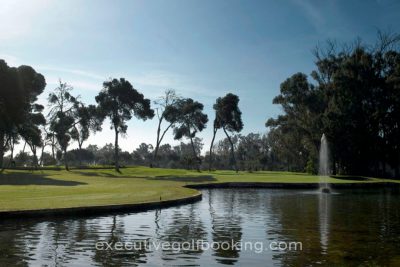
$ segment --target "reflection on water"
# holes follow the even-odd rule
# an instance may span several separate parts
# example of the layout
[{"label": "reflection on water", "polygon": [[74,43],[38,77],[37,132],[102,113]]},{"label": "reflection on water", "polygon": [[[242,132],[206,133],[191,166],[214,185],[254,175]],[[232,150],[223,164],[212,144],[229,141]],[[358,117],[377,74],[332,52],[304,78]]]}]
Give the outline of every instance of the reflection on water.
[{"label": "reflection on water", "polygon": [[[215,189],[203,191],[203,200],[194,204],[133,214],[123,214],[95,217],[41,220],[9,220],[0,222],[0,266],[135,266],[139,265],[158,266],[214,266],[218,265],[265,266],[400,266],[400,198],[397,192],[385,190],[353,191],[342,191],[338,194],[312,194],[308,191],[256,189]],[[267,250],[260,253],[233,246],[226,249],[207,250],[199,246],[183,251],[171,249],[157,250],[152,247],[138,250],[95,250],[95,243],[99,241],[116,242],[144,242],[149,241],[180,242],[202,240],[219,244],[232,241],[237,242],[258,241],[266,244],[273,241],[302,242],[302,251],[275,251]]]},{"label": "reflection on water", "polygon": [[329,224],[330,220],[329,216],[330,208],[330,202],[331,198],[329,194],[325,193],[322,193],[318,195],[319,210],[318,209],[319,215],[319,224],[320,232],[321,252],[326,255],[328,249],[329,239]]}]

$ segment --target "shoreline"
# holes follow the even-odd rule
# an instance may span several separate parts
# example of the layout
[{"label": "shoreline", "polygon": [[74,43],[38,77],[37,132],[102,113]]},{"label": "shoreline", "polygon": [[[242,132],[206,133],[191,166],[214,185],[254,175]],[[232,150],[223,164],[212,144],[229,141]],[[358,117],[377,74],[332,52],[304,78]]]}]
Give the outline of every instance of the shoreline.
[{"label": "shoreline", "polygon": [[[320,183],[310,183],[272,182],[222,182],[220,183],[213,183],[193,184],[185,185],[185,187],[193,189],[231,188],[255,188],[278,189],[316,189],[320,188]],[[400,188],[400,184],[392,182],[360,182],[358,183],[328,183],[329,187],[333,189],[348,189],[357,188],[361,189],[372,188],[378,188],[395,187]]]},{"label": "shoreline", "polygon": [[176,199],[149,202],[126,204],[118,204],[95,206],[88,206],[64,208],[44,209],[30,210],[0,211],[0,219],[9,219],[27,218],[55,217],[80,216],[99,215],[103,215],[115,213],[142,212],[150,210],[159,209],[182,205],[194,203],[202,199],[202,194],[199,190],[195,195]]},{"label": "shoreline", "polygon": [[[99,215],[104,215],[116,213],[133,212],[142,212],[150,210],[159,209],[194,203],[202,199],[202,194],[200,190],[195,195],[174,199],[140,203],[103,205],[99,206],[87,206],[63,208],[28,210],[20,210],[0,211],[0,218],[5,219],[56,217],[65,217]],[[192,184],[185,185],[182,187],[199,190],[203,189],[221,189],[225,188],[229,189],[238,188],[254,188],[277,189],[290,189],[294,190],[299,189],[318,189],[321,185],[318,183],[287,183],[265,182],[222,182],[220,183],[214,183]],[[378,182],[364,183],[331,183],[329,184],[332,189],[354,189],[391,188],[400,188],[400,184],[391,182]]]}]

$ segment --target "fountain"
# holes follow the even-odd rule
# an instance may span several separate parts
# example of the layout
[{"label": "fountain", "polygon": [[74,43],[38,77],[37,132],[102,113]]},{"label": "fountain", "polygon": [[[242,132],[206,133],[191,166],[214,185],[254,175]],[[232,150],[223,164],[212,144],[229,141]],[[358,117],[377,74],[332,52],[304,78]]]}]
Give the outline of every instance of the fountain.
[{"label": "fountain", "polygon": [[321,144],[319,154],[319,172],[320,188],[322,193],[330,193],[331,191],[328,184],[327,180],[329,173],[330,175],[329,154],[329,149],[327,140],[325,134],[323,134],[321,138]]}]

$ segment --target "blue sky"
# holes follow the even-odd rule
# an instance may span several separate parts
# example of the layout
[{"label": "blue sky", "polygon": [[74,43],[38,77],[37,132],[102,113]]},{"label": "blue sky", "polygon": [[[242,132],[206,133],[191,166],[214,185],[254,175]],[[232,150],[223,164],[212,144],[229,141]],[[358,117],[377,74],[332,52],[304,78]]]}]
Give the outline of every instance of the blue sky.
[{"label": "blue sky", "polygon": [[[124,77],[148,98],[153,100],[168,88],[174,88],[182,97],[190,97],[203,103],[211,121],[213,119],[212,106],[216,98],[230,92],[239,95],[244,124],[243,134],[254,132],[265,133],[265,120],[280,113],[279,107],[272,104],[272,100],[279,92],[279,84],[289,76],[299,71],[309,74],[313,68],[314,59],[311,52],[317,43],[322,43],[328,39],[333,39],[339,42],[349,42],[359,37],[368,42],[373,42],[378,29],[400,32],[400,0],[335,1],[287,0],[278,1],[226,0],[177,0],[109,1],[47,0],[31,1],[1,0],[0,5],[0,56],[12,66],[24,64],[32,66],[46,77],[47,87],[40,100],[44,103],[49,91],[55,88],[59,78],[73,86],[84,102],[94,104],[94,98],[101,89],[103,81],[111,77]],[[131,151],[142,142],[155,144],[156,120],[143,122],[134,119],[128,123],[128,135],[120,141],[123,149]],[[113,133],[106,122],[103,132],[90,137],[89,143],[101,145],[113,141]],[[208,147],[212,131],[210,123],[206,130],[199,135]],[[170,133],[164,141],[174,143]],[[224,138],[221,132],[218,138]]]}]

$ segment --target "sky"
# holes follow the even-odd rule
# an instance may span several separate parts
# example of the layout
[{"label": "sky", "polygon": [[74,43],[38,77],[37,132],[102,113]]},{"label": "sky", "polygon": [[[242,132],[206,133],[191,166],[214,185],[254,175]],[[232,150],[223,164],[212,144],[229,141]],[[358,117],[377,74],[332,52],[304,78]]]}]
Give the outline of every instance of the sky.
[{"label": "sky", "polygon": [[[374,43],[378,30],[400,33],[400,0],[331,1],[305,0],[258,1],[254,0],[112,0],[56,0],[1,0],[0,5],[0,58],[5,59],[10,66],[29,65],[45,76],[47,85],[39,100],[44,105],[49,92],[55,88],[60,79],[74,87],[74,93],[81,96],[81,100],[88,104],[95,104],[95,97],[102,88],[103,81],[113,78],[125,78],[148,99],[155,100],[167,89],[175,89],[180,96],[192,98],[204,104],[210,121],[207,128],[197,135],[204,140],[205,150],[210,143],[212,132],[212,121],[214,117],[212,106],[217,98],[230,92],[239,95],[244,124],[242,134],[266,132],[265,121],[282,113],[280,107],[272,104],[273,98],[279,94],[280,83],[293,74],[299,72],[309,74],[314,68],[313,47],[329,40],[335,40],[339,43],[350,42],[360,38],[367,43]],[[132,152],[141,142],[155,144],[157,123],[156,119],[144,122],[133,118],[128,124],[128,134],[119,141],[122,149]],[[114,134],[107,120],[101,132],[91,136],[86,144],[96,144],[100,146],[114,141]],[[177,145],[170,132],[164,141]],[[223,133],[218,133],[217,139],[224,138]]]}]

